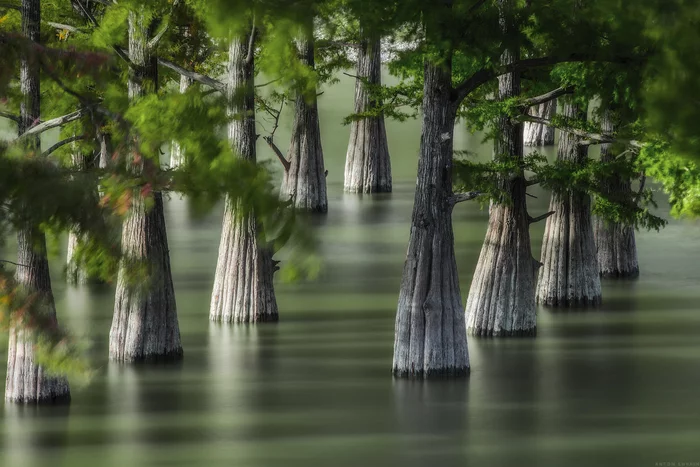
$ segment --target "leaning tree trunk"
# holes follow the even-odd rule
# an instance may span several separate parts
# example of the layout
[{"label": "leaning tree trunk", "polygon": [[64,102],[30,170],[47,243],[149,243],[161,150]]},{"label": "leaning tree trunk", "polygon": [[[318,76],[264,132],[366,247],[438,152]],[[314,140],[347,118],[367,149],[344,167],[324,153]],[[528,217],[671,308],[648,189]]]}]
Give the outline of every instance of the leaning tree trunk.
[{"label": "leaning tree trunk", "polygon": [[[526,202],[526,182],[522,168],[500,180],[501,189],[508,194],[510,199],[492,202],[487,232],[471,285],[466,307],[468,334],[478,336],[532,336],[536,334],[535,280],[538,263],[532,256],[529,229],[530,222]],[[494,156],[496,160],[512,161],[522,165],[523,155],[523,126],[506,116],[498,119],[498,135],[495,141]],[[516,98],[520,93],[520,73],[512,73],[499,77],[499,99]],[[502,56],[502,64],[509,64],[518,57],[507,50]]]},{"label": "leaning tree trunk", "polygon": [[[177,141],[172,141],[171,145],[170,162],[170,168],[175,169],[181,166],[184,162],[185,155],[184,150],[181,146]],[[183,75],[180,79],[180,88],[179,86],[180,93],[185,93],[189,87],[193,83],[192,79],[188,77]]]},{"label": "leaning tree trunk", "polygon": [[[553,145],[555,140],[555,128],[543,124],[531,122],[524,123],[524,144],[527,146],[544,146]],[[556,113],[557,100],[552,100],[529,109],[529,113],[534,116],[550,120]]]},{"label": "leaning tree trunk", "polygon": [[[601,287],[596,248],[593,231],[590,196],[586,193],[576,190],[560,190],[552,193],[549,210],[555,213],[547,219],[542,248],[542,267],[540,271],[537,289],[537,301],[543,305],[557,307],[598,306],[601,302]],[[571,133],[562,132],[558,149],[558,160],[583,165],[587,158],[588,147],[579,144],[579,139]],[[576,105],[567,102],[563,108],[563,116],[584,120],[587,112]]]},{"label": "leaning tree trunk", "polygon": [[[210,307],[210,320],[217,321],[243,323],[253,323],[278,320],[278,311],[273,284],[273,275],[276,268],[273,261],[271,248],[260,236],[254,213],[238,214],[239,208],[236,201],[226,198],[225,210],[215,278]],[[238,37],[231,41],[229,52],[227,95],[229,102],[229,114],[233,117],[229,125],[229,140],[235,153],[240,157],[255,162],[256,158],[255,140],[256,142],[253,71],[254,67],[252,52],[248,57],[248,42],[246,37]]]},{"label": "leaning tree trunk", "polygon": [[[633,278],[639,276],[639,268],[634,227],[629,225],[596,218],[594,222],[594,230],[597,249],[597,255],[600,273],[602,277],[626,278]],[[631,192],[631,181],[615,173],[602,180],[603,188],[610,197],[618,195],[622,198],[627,198]],[[611,144],[602,144],[601,149],[601,162],[612,162],[616,157]],[[607,110],[602,121],[604,132],[610,134],[614,133],[611,111]]]},{"label": "leaning tree trunk", "polygon": [[403,273],[396,319],[393,370],[395,376],[426,377],[441,375],[465,375],[469,370],[467,342],[454,249],[454,241],[451,215],[453,206],[452,175],[453,139],[456,107],[451,98],[451,69],[449,61],[438,65],[426,61],[424,73],[423,119],[417,183],[408,250]]},{"label": "leaning tree trunk", "polygon": [[[321,141],[318,111],[316,94],[314,89],[309,96],[309,91],[303,92],[297,92],[291,142],[287,157],[290,166],[285,170],[283,183],[280,192],[281,196],[286,200],[291,199],[295,207],[300,210],[325,213],[328,208],[326,184],[326,178]],[[309,69],[314,70],[314,42],[312,34],[308,31],[307,35],[298,41],[298,46],[301,60]]]},{"label": "leaning tree trunk", "polygon": [[[119,270],[112,326],[110,332],[110,358],[119,361],[162,360],[176,359],[182,356],[182,350],[171,271],[162,196],[161,192],[153,192],[153,206],[147,206],[147,200],[140,190],[135,190],[128,216],[122,228],[122,252],[124,257]],[[156,57],[152,55],[147,44],[148,36],[147,18],[132,12],[129,17],[129,55],[135,70],[129,82],[129,99],[134,100],[156,90],[158,80]],[[130,272],[139,265],[145,265],[148,272],[148,284],[135,284]],[[143,161],[144,165],[153,162]]]},{"label": "leaning tree trunk", "polygon": [[[23,329],[16,327],[11,323],[9,339],[5,397],[7,401],[23,403],[50,403],[70,400],[70,391],[68,383],[64,377],[48,374],[45,369],[35,364],[35,345]],[[43,234],[32,228],[27,228],[18,231],[18,263],[16,277],[18,283],[37,295],[40,304],[50,319],[57,323],[48,262],[46,255],[46,241]],[[35,60],[23,59],[20,66],[21,91],[24,97],[20,110],[19,135],[23,134],[36,121],[40,118],[40,80],[38,64]],[[23,0],[21,8],[23,34],[31,41],[39,43],[40,17],[40,0]],[[30,150],[38,151],[40,147],[39,138],[30,138]]]},{"label": "leaning tree trunk", "polygon": [[[351,125],[350,140],[346,157],[344,189],[348,192],[355,193],[369,193],[392,192],[392,184],[391,167],[383,114],[354,120]],[[370,95],[370,91],[364,81],[374,86],[381,86],[381,49],[380,38],[376,38],[363,40],[358,50],[357,69],[357,77],[355,88],[355,114],[362,114],[380,106],[382,101]]]}]

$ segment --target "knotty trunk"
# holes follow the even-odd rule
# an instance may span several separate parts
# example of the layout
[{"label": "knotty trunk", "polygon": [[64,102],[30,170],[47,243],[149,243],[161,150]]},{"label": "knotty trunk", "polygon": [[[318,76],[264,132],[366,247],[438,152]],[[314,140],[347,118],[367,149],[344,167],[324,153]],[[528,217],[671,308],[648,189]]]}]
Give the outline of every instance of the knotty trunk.
[{"label": "knotty trunk", "polygon": [[396,376],[425,377],[440,375],[463,375],[469,372],[469,363],[465,325],[456,266],[451,215],[453,138],[456,108],[450,97],[451,85],[451,67],[449,62],[438,65],[426,62],[424,72],[424,91],[422,117],[422,130],[417,183],[407,256],[404,267],[396,320],[393,371]]},{"label": "knotty trunk", "polygon": [[[544,146],[553,145],[555,141],[555,128],[537,123],[527,121],[524,125],[524,144],[527,146]],[[552,100],[531,108],[528,112],[534,116],[544,118],[549,120],[556,114],[557,100]]]},{"label": "knotty trunk", "polygon": [[[121,361],[176,359],[182,356],[182,350],[172,278],[162,196],[160,192],[153,193],[153,206],[147,208],[146,200],[138,189],[133,192],[132,204],[122,231],[122,252],[125,257],[119,269],[113,320],[110,332],[110,359]],[[156,58],[151,52],[147,44],[150,28],[145,23],[149,19],[132,12],[129,17],[129,53],[133,69],[129,84],[129,98],[133,100],[156,90],[158,81]],[[149,275],[147,284],[133,284],[129,277],[130,271],[136,263],[146,265]]]},{"label": "knotty trunk", "polygon": [[[392,180],[390,159],[383,114],[353,121],[351,125],[350,140],[346,157],[344,189],[348,192],[355,193],[375,193],[392,191]],[[362,40],[358,51],[357,76],[376,86],[381,86],[381,46],[379,37]],[[361,114],[381,105],[381,102],[372,97],[365,83],[358,77],[355,87],[355,114]]]},{"label": "knotty trunk", "polygon": [[[314,90],[311,94],[298,92],[296,96],[294,123],[293,121],[291,142],[287,157],[290,165],[284,174],[284,178],[280,192],[283,199],[292,199],[295,207],[301,210],[325,213],[328,208],[326,184],[326,178],[321,141],[316,94]],[[311,69],[314,69],[314,41],[310,28],[305,36],[299,40],[297,44],[302,62]]]},{"label": "knotty trunk", "polygon": [[[547,219],[542,248],[542,267],[540,271],[537,289],[537,301],[542,304],[555,307],[595,306],[601,304],[601,287],[598,262],[592,222],[590,196],[586,193],[574,190],[552,192],[550,210],[555,214]],[[583,164],[587,157],[588,147],[579,145],[577,137],[570,133],[563,132],[560,138],[558,150],[558,159]],[[578,106],[568,103],[563,106],[563,115],[570,118],[585,119],[587,113]]]},{"label": "knotty trunk", "polygon": [[[5,399],[12,402],[25,403],[51,403],[70,400],[70,389],[67,381],[64,377],[48,374],[44,368],[35,364],[34,343],[25,335],[26,331],[10,325],[8,352],[8,364],[6,378]],[[50,319],[56,321],[56,315],[46,250],[46,241],[44,235],[34,229],[23,229],[18,232],[18,255],[16,277],[18,282],[32,292],[37,293],[41,304]],[[37,61],[23,59],[20,65],[21,91],[24,97],[20,107],[19,135],[23,134],[40,116],[40,79]],[[40,0],[23,0],[21,7],[22,29],[24,36],[38,43],[40,26]],[[38,138],[30,138],[28,149],[38,151],[41,145]]]},{"label": "knotty trunk", "polygon": [[[639,268],[634,227],[620,223],[607,221],[598,218],[594,219],[594,231],[597,249],[597,256],[601,276],[615,278],[633,278],[639,276]],[[602,181],[604,189],[610,197],[615,197],[617,193],[622,197],[628,197],[631,191],[631,184],[630,180],[614,173]],[[601,149],[601,162],[612,162],[617,155],[613,151],[612,144],[602,144]],[[611,112],[606,110],[602,123],[604,133],[612,134],[614,130]]]},{"label": "knotty trunk", "polygon": [[[235,212],[238,208],[232,200],[227,199],[226,203],[214,285],[210,308],[210,320],[217,321],[243,323],[253,323],[278,320],[278,312],[273,283],[274,266],[271,249],[259,235],[255,218],[252,213],[242,217]],[[252,54],[248,57],[247,37],[239,37],[230,42],[227,90],[229,102],[229,113],[234,117],[229,124],[229,141],[238,156],[252,161],[256,160],[255,140],[256,142]]]},{"label": "knotty trunk", "polygon": [[[509,199],[502,202],[494,201],[491,206],[487,232],[471,285],[466,307],[468,333],[472,335],[501,337],[514,336],[531,336],[536,334],[535,280],[538,264],[532,256],[529,229],[530,222],[526,202],[526,183],[523,171],[519,171],[500,180],[501,188],[509,195]],[[507,160],[523,161],[523,125],[503,116],[498,122],[498,135],[495,141],[494,150],[496,160]],[[499,77],[499,99],[517,97],[520,93],[520,77],[517,72]],[[502,61],[506,65],[517,58],[508,51],[503,54]]]}]

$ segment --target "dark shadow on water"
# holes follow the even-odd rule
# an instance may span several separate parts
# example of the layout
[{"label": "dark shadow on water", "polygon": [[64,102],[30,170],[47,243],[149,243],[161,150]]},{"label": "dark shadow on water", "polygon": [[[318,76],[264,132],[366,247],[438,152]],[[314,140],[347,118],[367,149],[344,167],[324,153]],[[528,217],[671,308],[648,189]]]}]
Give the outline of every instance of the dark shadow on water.
[{"label": "dark shadow on water", "polygon": [[56,465],[60,465],[63,451],[68,444],[68,422],[71,409],[69,405],[27,405],[5,402],[4,413],[4,436],[0,445],[0,465],[6,466],[21,465],[32,465],[40,462],[42,458],[50,457],[55,460]]}]

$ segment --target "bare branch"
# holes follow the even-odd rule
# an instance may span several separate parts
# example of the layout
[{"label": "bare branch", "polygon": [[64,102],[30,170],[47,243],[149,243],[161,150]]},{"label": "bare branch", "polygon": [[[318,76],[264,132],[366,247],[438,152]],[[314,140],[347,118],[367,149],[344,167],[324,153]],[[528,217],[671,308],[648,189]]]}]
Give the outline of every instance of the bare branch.
[{"label": "bare branch", "polygon": [[555,99],[563,95],[574,93],[574,89],[573,85],[568,87],[561,87],[548,92],[539,96],[534,97],[527,99],[523,102],[523,107],[530,107],[542,104]]},{"label": "bare branch", "polygon": [[226,88],[226,85],[220,81],[193,71],[187,70],[179,66],[174,63],[159,57],[157,62],[161,65],[202,84],[210,87],[220,92],[225,92]]},{"label": "bare branch", "polygon": [[1,111],[0,112],[0,117],[3,117],[11,120],[18,124],[22,121],[21,120],[20,116],[13,114]]},{"label": "bare branch", "polygon": [[536,199],[538,199],[538,197],[529,193],[526,192],[526,194],[525,192],[526,196]]},{"label": "bare branch", "polygon": [[253,63],[254,55],[254,45],[256,33],[255,16],[253,16],[251,30],[249,39],[248,44],[247,55],[245,61],[246,65],[250,65]]},{"label": "bare branch", "polygon": [[289,170],[291,165],[290,161],[287,160],[279,149],[274,142],[272,136],[263,136],[263,138],[273,151],[283,166],[285,172]]},{"label": "bare branch", "polygon": [[85,135],[76,135],[58,142],[49,148],[40,155],[43,157],[47,157],[56,150],[65,145],[73,142],[85,139]]},{"label": "bare branch", "polygon": [[70,31],[71,32],[79,32],[78,28],[74,26],[55,22],[47,21],[46,24],[57,29]]},{"label": "bare branch", "polygon": [[87,113],[87,109],[83,108],[69,114],[65,115],[40,123],[24,132],[20,137],[20,139],[33,135],[38,135],[48,130],[79,119]]},{"label": "bare branch", "polygon": [[453,206],[458,203],[475,199],[477,197],[484,193],[477,191],[473,191],[471,192],[456,193],[451,197],[449,199],[449,203]]},{"label": "bare branch", "polygon": [[546,213],[539,216],[535,217],[528,216],[529,223],[532,224],[546,219],[556,213],[554,212],[556,211],[551,211]]},{"label": "bare branch", "polygon": [[20,267],[29,267],[29,266],[17,263],[12,261],[1,259],[0,258],[0,263],[5,263],[14,265]]},{"label": "bare branch", "polygon": [[276,82],[280,80],[282,78],[277,78],[266,82],[262,84],[255,85],[255,88],[259,88],[267,86]]},{"label": "bare branch", "polygon": [[635,149],[638,150],[643,147],[643,143],[641,141],[618,138],[610,134],[602,134],[584,131],[579,129],[555,125],[551,120],[529,115],[523,115],[519,120],[543,124],[577,136],[581,138],[586,138],[578,142],[579,145],[584,146],[599,144],[615,143],[617,142],[626,144]]},{"label": "bare branch", "polygon": [[357,75],[355,75],[345,72],[343,72],[343,74],[352,78],[353,78],[357,79],[362,80],[363,78]]}]

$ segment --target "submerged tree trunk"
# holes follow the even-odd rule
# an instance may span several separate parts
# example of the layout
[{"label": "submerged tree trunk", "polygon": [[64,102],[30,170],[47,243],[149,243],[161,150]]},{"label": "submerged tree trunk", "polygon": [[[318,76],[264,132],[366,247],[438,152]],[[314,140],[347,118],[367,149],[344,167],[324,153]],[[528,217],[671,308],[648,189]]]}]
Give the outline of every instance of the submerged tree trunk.
[{"label": "submerged tree trunk", "polygon": [[[558,307],[596,306],[601,303],[601,288],[595,241],[593,231],[590,196],[586,193],[573,190],[552,192],[550,210],[555,213],[547,219],[542,248],[542,262],[537,289],[537,301],[544,305]],[[577,137],[571,133],[563,132],[560,138],[557,159],[583,165],[587,159],[588,147],[579,145]],[[586,114],[585,110],[574,104],[566,103],[562,112],[565,117],[585,120]]]},{"label": "submerged tree trunk", "polygon": [[[471,285],[466,307],[468,333],[472,335],[501,337],[514,336],[534,336],[536,332],[535,281],[538,263],[532,256],[529,229],[530,222],[526,201],[526,181],[522,169],[518,169],[514,174],[505,177],[500,181],[501,187],[509,196],[508,200],[494,201],[491,205],[488,228]],[[498,135],[495,141],[494,156],[496,160],[523,162],[523,126],[507,117],[501,117],[498,122]],[[512,73],[499,77],[499,99],[517,97],[520,93],[520,73]],[[507,50],[502,57],[502,64],[509,64],[518,57]]]},{"label": "submerged tree trunk", "polygon": [[[633,278],[639,276],[639,268],[634,227],[616,222],[612,222],[598,218],[594,219],[594,230],[597,249],[597,256],[601,277],[622,278]],[[610,197],[618,196],[625,198],[631,193],[631,181],[615,173],[602,181],[604,189]],[[613,151],[612,144],[602,144],[601,149],[601,162],[611,162],[618,156]],[[612,117],[612,112],[608,110],[604,115],[602,122],[602,130],[608,134],[613,134],[614,128]]]},{"label": "submerged tree trunk", "polygon": [[[185,155],[184,150],[177,141],[172,141],[171,145],[170,162],[169,166],[173,169],[180,167],[184,162]],[[193,80],[186,76],[182,75],[180,78],[180,85],[179,89],[180,93],[185,93],[191,84],[192,86]]]},{"label": "submerged tree trunk", "polygon": [[[240,216],[235,202],[227,198],[226,203],[215,278],[210,307],[210,320],[217,321],[243,323],[253,323],[278,320],[278,311],[273,284],[273,275],[276,268],[272,258],[273,253],[270,246],[265,244],[265,240],[260,238],[254,214],[250,213]],[[231,41],[229,52],[227,95],[229,102],[229,114],[233,117],[229,125],[229,141],[238,156],[251,161],[256,161],[256,142],[253,76],[253,54],[248,55],[248,38],[238,37]]]},{"label": "submerged tree trunk", "polygon": [[[351,125],[350,140],[346,157],[344,187],[345,191],[353,193],[369,193],[392,192],[392,185],[391,166],[384,120],[383,114],[353,121]],[[372,85],[381,86],[381,46],[379,37],[363,40],[358,50],[357,73],[358,78],[355,87],[355,114],[362,114],[373,108],[381,106],[381,102],[370,96],[370,92],[362,78]]]},{"label": "submerged tree trunk", "polygon": [[[10,324],[5,396],[7,401],[23,403],[51,403],[70,400],[70,391],[68,383],[64,377],[48,374],[43,367],[35,364],[35,344],[25,335],[25,331]],[[37,295],[50,319],[56,321],[56,315],[46,250],[46,240],[43,234],[34,229],[30,228],[18,231],[18,256],[16,276],[18,283]],[[40,118],[40,80],[38,64],[33,60],[22,59],[20,66],[21,91],[24,98],[20,108],[19,134],[21,135]],[[23,0],[21,10],[23,35],[32,41],[39,42],[40,19],[40,0]],[[41,145],[38,138],[30,138],[30,150],[38,151]]]},{"label": "submerged tree trunk", "polygon": [[[112,326],[110,332],[110,358],[119,361],[130,361],[176,359],[182,356],[182,350],[170,264],[168,241],[164,216],[162,194],[158,192],[153,193],[153,206],[147,207],[147,201],[139,189],[134,191],[130,210],[122,231],[122,252],[124,256],[119,270]],[[129,98],[133,100],[157,90],[157,74],[156,57],[152,55],[147,44],[149,28],[145,22],[149,20],[132,12],[129,17],[129,55],[134,68],[133,75],[129,82]],[[134,284],[129,274],[134,272],[134,266],[146,266],[148,273],[148,284]],[[143,164],[153,163],[144,160]]]},{"label": "submerged tree trunk", "polygon": [[[524,125],[524,142],[525,146],[544,146],[553,145],[555,141],[555,131],[554,127],[532,122],[526,122]],[[529,111],[530,115],[543,118],[549,120],[556,114],[557,100],[552,100],[531,108]]]},{"label": "submerged tree trunk", "polygon": [[424,72],[423,120],[417,183],[408,250],[404,268],[396,319],[393,370],[395,376],[424,377],[443,375],[464,375],[470,372],[465,324],[454,251],[454,241],[451,215],[453,206],[452,177],[453,138],[456,108],[451,99],[451,65],[448,58],[447,63],[435,64],[426,61]]},{"label": "submerged tree trunk", "polygon": [[[326,184],[326,177],[320,131],[316,92],[297,92],[291,142],[287,157],[290,166],[285,170],[284,177],[280,193],[284,200],[292,199],[295,208],[307,211],[325,213],[328,208]],[[305,37],[301,38],[297,44],[302,62],[311,69],[314,69],[314,41],[312,33],[308,30]]]}]

